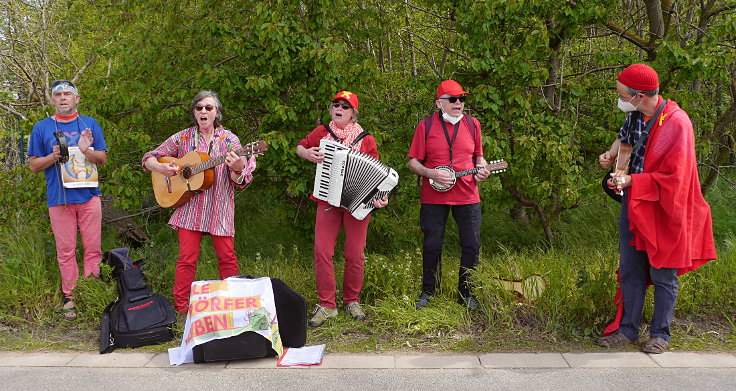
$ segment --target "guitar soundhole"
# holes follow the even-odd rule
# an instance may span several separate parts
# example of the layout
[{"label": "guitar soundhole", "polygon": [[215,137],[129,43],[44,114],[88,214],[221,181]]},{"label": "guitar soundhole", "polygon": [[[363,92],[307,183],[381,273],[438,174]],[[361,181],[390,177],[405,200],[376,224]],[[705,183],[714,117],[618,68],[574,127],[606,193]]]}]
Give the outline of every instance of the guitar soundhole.
[{"label": "guitar soundhole", "polygon": [[184,179],[189,179],[191,176],[191,168],[189,167],[187,167],[182,170],[182,175]]}]

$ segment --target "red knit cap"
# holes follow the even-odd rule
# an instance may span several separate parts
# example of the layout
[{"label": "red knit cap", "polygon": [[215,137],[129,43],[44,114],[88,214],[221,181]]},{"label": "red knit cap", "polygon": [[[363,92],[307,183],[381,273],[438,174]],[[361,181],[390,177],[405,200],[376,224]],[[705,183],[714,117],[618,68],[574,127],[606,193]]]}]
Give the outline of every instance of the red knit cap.
[{"label": "red knit cap", "polygon": [[658,76],[655,70],[646,64],[633,64],[622,71],[618,76],[618,81],[628,87],[639,90],[648,91],[657,89],[659,86]]}]

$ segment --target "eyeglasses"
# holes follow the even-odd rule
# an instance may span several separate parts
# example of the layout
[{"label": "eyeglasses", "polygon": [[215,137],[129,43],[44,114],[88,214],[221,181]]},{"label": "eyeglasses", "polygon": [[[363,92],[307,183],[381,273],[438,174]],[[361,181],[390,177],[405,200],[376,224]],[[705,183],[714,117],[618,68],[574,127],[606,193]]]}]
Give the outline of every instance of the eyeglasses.
[{"label": "eyeglasses", "polygon": [[211,105],[196,105],[195,107],[195,111],[201,111],[202,109],[206,109],[207,113],[208,112],[212,111],[215,107]]},{"label": "eyeglasses", "polygon": [[341,107],[345,110],[352,108],[352,106],[346,103],[333,102],[332,105],[332,106],[336,108]]},{"label": "eyeglasses", "polygon": [[442,97],[438,98],[441,99],[445,99],[449,101],[451,103],[455,103],[459,100],[461,103],[466,101],[466,96],[462,95],[464,96],[458,96]]}]

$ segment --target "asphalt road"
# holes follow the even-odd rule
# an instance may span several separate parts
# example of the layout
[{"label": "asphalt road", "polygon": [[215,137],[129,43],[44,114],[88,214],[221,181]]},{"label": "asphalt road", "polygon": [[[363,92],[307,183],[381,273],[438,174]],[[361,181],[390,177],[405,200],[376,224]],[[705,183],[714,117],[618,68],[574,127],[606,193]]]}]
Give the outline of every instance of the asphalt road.
[{"label": "asphalt road", "polygon": [[646,389],[673,390],[736,390],[736,368],[660,368],[602,369],[580,368],[545,369],[493,369],[487,368],[465,369],[326,369],[310,368],[246,369],[238,370],[203,366],[187,368],[113,368],[31,367],[0,367],[0,389],[5,390],[191,390],[247,390],[251,391],[272,390],[286,391],[323,390],[504,390],[642,390]]}]

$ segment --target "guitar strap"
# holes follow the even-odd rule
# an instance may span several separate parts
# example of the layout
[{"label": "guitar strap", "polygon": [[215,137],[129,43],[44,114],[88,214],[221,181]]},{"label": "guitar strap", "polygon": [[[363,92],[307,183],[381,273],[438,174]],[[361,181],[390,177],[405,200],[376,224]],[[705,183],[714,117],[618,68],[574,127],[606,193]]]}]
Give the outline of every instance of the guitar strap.
[{"label": "guitar strap", "polygon": [[444,120],[441,120],[441,125],[449,147],[450,162],[450,166],[452,169],[453,157],[453,145],[458,133],[460,122],[459,120],[455,125],[454,132],[452,139],[450,137]]},{"label": "guitar strap", "polygon": [[[467,114],[463,114],[463,120],[469,128],[474,144],[475,142],[476,134],[475,129],[476,129],[474,121],[475,119],[471,116]],[[424,122],[425,134],[424,138],[427,139],[429,135],[434,120],[435,114],[425,117],[423,121]],[[443,119],[438,111],[437,116],[440,121],[444,120]]]}]

